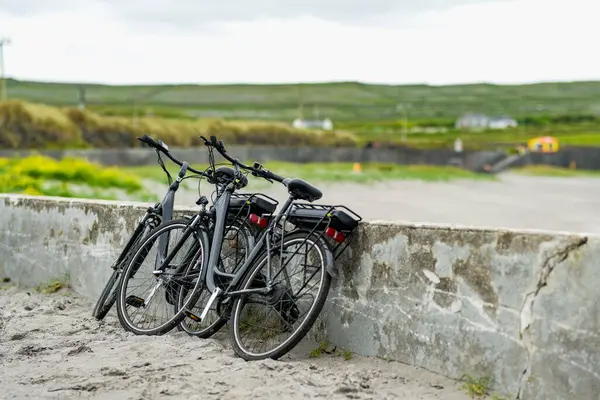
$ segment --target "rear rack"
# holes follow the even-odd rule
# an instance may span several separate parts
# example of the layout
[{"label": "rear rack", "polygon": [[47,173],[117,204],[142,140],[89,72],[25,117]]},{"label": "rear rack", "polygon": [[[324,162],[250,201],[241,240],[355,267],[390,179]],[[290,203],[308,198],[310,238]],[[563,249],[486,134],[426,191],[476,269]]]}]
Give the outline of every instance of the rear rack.
[{"label": "rear rack", "polygon": [[[239,236],[243,231],[244,224],[248,224],[252,234],[256,236],[256,229],[264,228],[269,218],[278,206],[278,201],[270,197],[260,193],[232,193],[227,211],[226,228],[224,232],[224,238],[229,237],[235,244],[239,240]],[[225,273],[233,273],[241,266],[240,262],[244,262],[242,258],[232,269],[230,268],[225,269],[225,264],[219,266],[218,271]],[[236,260],[238,248],[235,246]],[[228,235],[233,234],[233,236]]]},{"label": "rear rack", "polygon": [[248,216],[252,212],[262,216],[273,214],[279,203],[276,199],[261,193],[232,193],[231,196],[229,206],[230,213],[235,210],[240,211],[246,211]]},{"label": "rear rack", "polygon": [[227,220],[229,226],[235,225],[239,221],[246,221],[253,213],[260,219],[268,219],[275,211],[279,203],[278,201],[268,196],[261,193],[232,193],[228,209]]},{"label": "rear rack", "polygon": [[286,221],[299,228],[310,230],[310,232],[326,238],[331,246],[335,260],[343,253],[350,243],[354,233],[359,224],[362,219],[359,215],[345,206],[341,205],[325,205],[306,203],[293,203],[286,216]]}]

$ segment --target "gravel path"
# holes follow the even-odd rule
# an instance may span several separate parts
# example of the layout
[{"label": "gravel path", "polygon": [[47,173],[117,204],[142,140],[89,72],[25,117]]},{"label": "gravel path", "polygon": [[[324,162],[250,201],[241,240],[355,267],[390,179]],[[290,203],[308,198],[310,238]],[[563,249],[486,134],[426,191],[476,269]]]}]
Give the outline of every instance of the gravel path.
[{"label": "gravel path", "polygon": [[68,399],[72,398],[119,399],[263,399],[420,399],[464,400],[469,398],[455,382],[420,369],[397,363],[357,356],[348,361],[336,356],[309,358],[300,349],[282,361],[267,360],[249,363],[235,357],[226,340],[200,340],[181,333],[173,333],[160,337],[135,336],[124,332],[120,327],[114,314],[101,323],[89,317],[92,305],[69,291],[46,295],[10,288],[0,291],[0,399]]},{"label": "gravel path", "polygon": [[[334,184],[314,183],[325,193],[320,203],[331,204],[343,204],[354,210],[367,220],[399,220],[423,223],[437,223],[524,229],[537,229],[591,233],[600,233],[600,178],[572,178],[530,177],[508,173],[500,175],[498,181],[485,181],[467,180],[447,182],[393,181],[369,185],[353,184]],[[256,184],[258,178],[252,178],[249,187],[243,191],[261,191],[276,198],[282,203],[286,197],[286,190],[282,185]],[[197,189],[177,192],[176,203],[186,205],[193,205],[197,198]],[[158,197],[164,195],[165,186],[153,184],[153,188]],[[209,186],[205,184],[202,191],[205,195],[210,194]]]}]

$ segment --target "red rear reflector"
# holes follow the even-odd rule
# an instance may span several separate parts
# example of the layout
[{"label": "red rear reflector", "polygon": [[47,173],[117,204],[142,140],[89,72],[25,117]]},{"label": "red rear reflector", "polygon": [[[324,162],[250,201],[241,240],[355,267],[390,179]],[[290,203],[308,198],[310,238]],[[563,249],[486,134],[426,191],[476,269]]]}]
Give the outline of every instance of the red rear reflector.
[{"label": "red rear reflector", "polygon": [[330,227],[328,227],[326,231],[326,235],[338,242],[340,243],[344,241],[345,239],[345,235],[344,237],[343,233],[339,232],[334,229]]},{"label": "red rear reflector", "polygon": [[268,225],[268,219],[264,218],[261,217],[255,214],[251,214],[249,217],[250,222],[262,228],[266,228]]}]

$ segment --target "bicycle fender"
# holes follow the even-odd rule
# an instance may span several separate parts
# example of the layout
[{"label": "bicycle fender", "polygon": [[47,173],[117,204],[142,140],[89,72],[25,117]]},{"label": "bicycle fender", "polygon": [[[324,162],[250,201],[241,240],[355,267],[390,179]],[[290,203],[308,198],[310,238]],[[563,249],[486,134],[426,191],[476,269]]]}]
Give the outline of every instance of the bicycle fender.
[{"label": "bicycle fender", "polygon": [[334,259],[333,253],[330,246],[322,236],[318,239],[326,250],[324,256],[325,258],[326,270],[332,278],[336,278],[340,275]]}]

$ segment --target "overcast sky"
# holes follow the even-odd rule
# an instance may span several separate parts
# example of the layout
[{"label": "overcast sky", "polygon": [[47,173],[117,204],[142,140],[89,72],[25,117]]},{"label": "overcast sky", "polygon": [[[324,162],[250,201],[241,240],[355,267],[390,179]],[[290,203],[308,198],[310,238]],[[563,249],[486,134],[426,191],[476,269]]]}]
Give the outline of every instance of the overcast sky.
[{"label": "overcast sky", "polygon": [[349,80],[378,83],[423,83],[440,84],[474,82],[513,83],[561,80],[600,80],[600,25],[597,21],[600,10],[600,0],[265,0],[0,0],[0,37],[9,36],[13,42],[4,48],[6,74],[17,79],[124,84],[129,83],[222,83],[240,82],[257,83],[335,81]]}]

